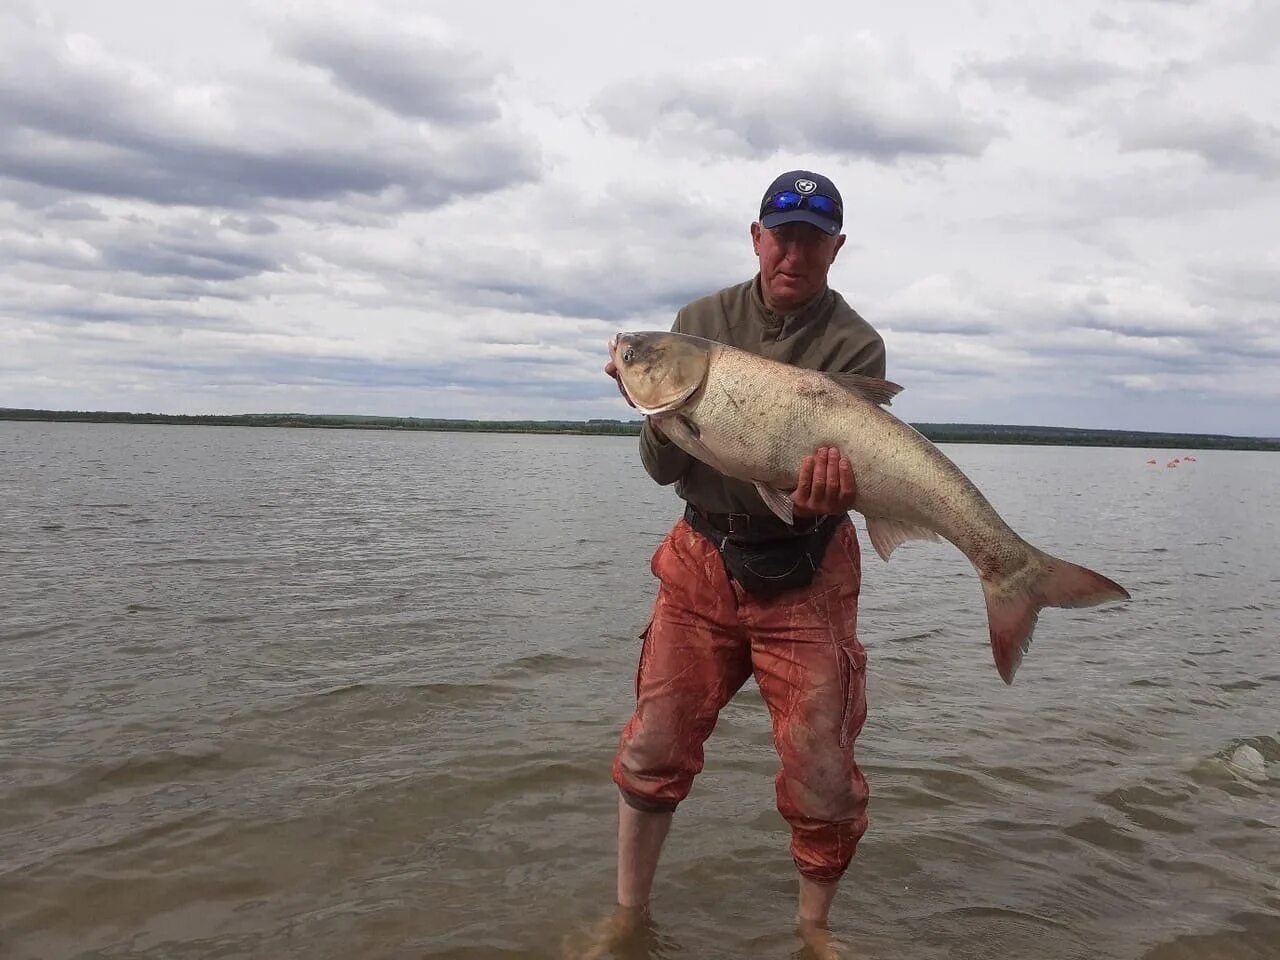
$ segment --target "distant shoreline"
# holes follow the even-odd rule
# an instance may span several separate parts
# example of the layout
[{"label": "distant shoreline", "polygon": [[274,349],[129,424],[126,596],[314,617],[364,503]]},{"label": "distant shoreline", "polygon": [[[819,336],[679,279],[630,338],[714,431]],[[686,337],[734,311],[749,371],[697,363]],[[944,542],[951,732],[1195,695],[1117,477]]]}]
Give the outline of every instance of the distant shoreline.
[{"label": "distant shoreline", "polygon": [[[548,434],[599,436],[635,436],[640,432],[641,421],[595,419],[583,421],[547,421],[521,420],[487,421],[402,417],[296,414],[186,415],[93,411],[59,411],[0,407],[0,420],[17,421],[236,426],[325,429],[409,430],[414,431]],[[1280,451],[1280,438],[1258,438],[1211,434],[1193,434],[1017,425],[932,423],[911,424],[934,443],[970,443],[1035,445]]]}]

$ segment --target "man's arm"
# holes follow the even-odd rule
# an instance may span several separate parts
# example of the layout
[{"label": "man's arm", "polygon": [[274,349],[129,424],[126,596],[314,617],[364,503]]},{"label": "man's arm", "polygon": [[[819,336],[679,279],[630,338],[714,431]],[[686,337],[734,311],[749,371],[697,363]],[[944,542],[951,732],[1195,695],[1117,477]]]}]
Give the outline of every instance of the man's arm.
[{"label": "man's arm", "polygon": [[886,352],[883,340],[878,334],[865,344],[856,352],[852,362],[843,372],[859,374],[880,379],[886,379]]},{"label": "man's arm", "polygon": [[640,450],[642,463],[653,480],[661,485],[673,484],[683,476],[694,459],[682,449],[673,443],[647,418],[640,433]]}]

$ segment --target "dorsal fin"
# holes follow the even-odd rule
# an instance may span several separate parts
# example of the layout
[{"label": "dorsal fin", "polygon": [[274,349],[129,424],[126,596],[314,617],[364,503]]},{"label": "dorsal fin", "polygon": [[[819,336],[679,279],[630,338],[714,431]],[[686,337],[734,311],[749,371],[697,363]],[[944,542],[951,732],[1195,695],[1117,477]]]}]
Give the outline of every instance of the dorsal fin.
[{"label": "dorsal fin", "polygon": [[892,399],[903,390],[902,386],[886,380],[853,373],[833,372],[824,372],[826,376],[843,389],[881,405],[889,406]]}]

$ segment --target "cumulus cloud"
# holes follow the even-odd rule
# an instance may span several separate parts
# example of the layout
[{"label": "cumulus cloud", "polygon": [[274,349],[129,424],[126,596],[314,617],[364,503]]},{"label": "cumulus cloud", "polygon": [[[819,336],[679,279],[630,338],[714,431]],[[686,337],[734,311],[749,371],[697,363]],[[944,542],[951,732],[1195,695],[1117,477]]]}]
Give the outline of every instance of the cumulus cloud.
[{"label": "cumulus cloud", "polygon": [[387,28],[338,18],[321,20],[287,21],[280,26],[279,47],[291,57],[324,71],[336,85],[394,113],[444,124],[464,126],[496,120],[501,116],[495,92],[496,70],[481,53],[460,44],[441,23],[416,19],[400,23],[393,34]]},{"label": "cumulus cloud", "polygon": [[438,206],[456,197],[492,191],[539,176],[539,155],[524,133],[500,122],[491,85],[461,50],[442,61],[437,41],[419,38],[421,56],[436,66],[413,77],[404,95],[446,121],[438,127],[426,127],[345,92],[355,84],[367,95],[386,64],[413,55],[415,39],[396,34],[388,22],[380,38],[366,31],[342,44],[337,25],[297,30],[289,40],[297,54],[330,64],[325,77],[279,63],[269,76],[225,76],[199,84],[174,82],[153,68],[121,58],[93,37],[8,17],[0,34],[0,175],[58,190],[176,204],[248,208],[273,200],[331,200],[358,196],[386,198],[401,206]]},{"label": "cumulus cloud", "polygon": [[784,151],[811,151],[888,163],[899,159],[979,155],[1002,132],[999,125],[967,108],[947,91],[865,39],[851,43],[842,39],[803,43],[797,51],[765,60],[747,60],[713,64],[696,70],[618,82],[603,90],[594,102],[594,110],[611,132],[638,140],[653,141],[674,152],[698,151],[711,156],[758,157]]},{"label": "cumulus cloud", "polygon": [[40,282],[55,279],[48,271],[73,271],[89,275],[78,283],[103,293],[129,291],[143,300],[165,295],[166,289],[176,300],[197,290],[199,296],[241,299],[247,294],[235,283],[286,269],[293,264],[293,256],[280,241],[267,242],[272,233],[257,224],[258,233],[244,230],[242,222],[197,215],[147,217],[135,214],[123,217],[70,218],[55,216],[41,228],[0,227],[0,251],[11,264],[11,276]]},{"label": "cumulus cloud", "polygon": [[[373,245],[360,236],[337,237],[314,250],[329,263],[368,273],[372,277],[396,277],[396,290],[365,290],[363,295],[409,303],[428,295],[529,315],[593,319],[618,324],[641,316],[663,315],[662,326],[669,326],[676,308],[712,289],[750,276],[753,270],[745,217],[733,218],[692,194],[682,198],[678,217],[673,216],[668,190],[614,183],[595,196],[570,188],[551,188],[507,199],[503,231],[481,233],[465,246],[438,244],[422,237],[404,237]],[[474,214],[463,207],[435,218],[437,228],[447,234],[462,230]]]}]

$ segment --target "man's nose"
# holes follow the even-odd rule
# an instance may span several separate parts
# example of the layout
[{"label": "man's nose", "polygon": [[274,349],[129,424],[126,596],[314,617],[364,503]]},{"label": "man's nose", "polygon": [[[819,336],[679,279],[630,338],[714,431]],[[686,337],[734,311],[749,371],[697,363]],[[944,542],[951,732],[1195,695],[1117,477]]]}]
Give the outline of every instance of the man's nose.
[{"label": "man's nose", "polygon": [[807,256],[811,248],[810,246],[797,239],[793,239],[786,242],[784,246],[783,259],[788,262],[795,263],[802,262]]}]

